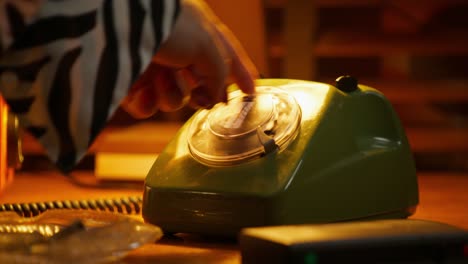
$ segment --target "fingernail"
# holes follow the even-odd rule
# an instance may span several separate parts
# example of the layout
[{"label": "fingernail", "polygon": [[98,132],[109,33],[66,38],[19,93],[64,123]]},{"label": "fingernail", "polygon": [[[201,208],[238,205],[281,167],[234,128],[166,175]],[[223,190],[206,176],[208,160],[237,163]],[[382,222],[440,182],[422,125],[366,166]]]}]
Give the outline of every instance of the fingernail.
[{"label": "fingernail", "polygon": [[136,99],[134,102],[137,106],[142,115],[146,116],[150,116],[156,112],[157,110],[157,106],[155,100],[154,95],[152,95],[150,91],[146,90],[140,90],[136,93],[135,98]]},{"label": "fingernail", "polygon": [[181,71],[176,71],[175,74],[175,78],[177,86],[177,87],[180,91],[182,96],[181,108],[182,107],[188,104],[190,100],[190,93],[191,89],[187,79],[184,76],[183,72]]}]

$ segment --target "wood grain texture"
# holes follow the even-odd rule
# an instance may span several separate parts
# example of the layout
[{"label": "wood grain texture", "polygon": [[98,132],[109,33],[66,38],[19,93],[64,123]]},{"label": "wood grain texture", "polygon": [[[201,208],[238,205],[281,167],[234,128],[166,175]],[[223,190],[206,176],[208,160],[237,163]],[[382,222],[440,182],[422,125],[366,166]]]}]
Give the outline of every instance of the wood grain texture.
[{"label": "wood grain texture", "polygon": [[[241,262],[240,252],[237,244],[232,240],[225,240],[204,238],[193,235],[183,235],[176,237],[166,237],[156,243],[146,245],[133,251],[126,257],[125,262],[132,263],[216,263],[228,264]],[[468,205],[468,173],[419,173],[418,178],[420,190],[420,203],[416,212],[411,218],[443,222],[463,228],[468,230],[468,211],[466,205]],[[56,172],[22,172],[17,175],[13,183],[0,197],[0,203],[49,201],[59,199],[79,199],[120,197],[130,195],[138,195],[142,191],[138,189],[110,189],[82,188],[74,185],[64,177]],[[79,171],[76,176],[89,181],[93,181],[93,174]]]}]

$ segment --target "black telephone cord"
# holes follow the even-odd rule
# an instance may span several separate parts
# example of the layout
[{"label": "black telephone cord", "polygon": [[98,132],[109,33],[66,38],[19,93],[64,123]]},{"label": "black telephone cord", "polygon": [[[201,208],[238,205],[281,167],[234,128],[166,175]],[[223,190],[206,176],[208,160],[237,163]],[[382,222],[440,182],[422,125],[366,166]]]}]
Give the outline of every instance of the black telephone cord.
[{"label": "black telephone cord", "polygon": [[34,217],[48,210],[57,209],[79,209],[103,211],[116,212],[124,214],[140,214],[142,206],[142,196],[130,196],[126,197],[109,199],[96,199],[74,200],[60,200],[45,202],[17,203],[8,203],[0,205],[0,212],[14,212],[23,217]]}]

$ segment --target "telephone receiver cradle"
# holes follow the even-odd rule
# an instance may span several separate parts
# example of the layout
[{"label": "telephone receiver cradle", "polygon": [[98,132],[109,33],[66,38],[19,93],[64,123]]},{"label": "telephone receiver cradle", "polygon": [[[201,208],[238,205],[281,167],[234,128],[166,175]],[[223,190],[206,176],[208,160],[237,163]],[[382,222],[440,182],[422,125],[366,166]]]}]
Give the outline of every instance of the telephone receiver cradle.
[{"label": "telephone receiver cradle", "polygon": [[404,218],[412,214],[418,203],[418,190],[415,167],[405,133],[396,114],[388,100],[378,90],[359,84],[353,77],[343,76],[338,79],[335,86],[323,83],[286,79],[264,79],[256,81],[257,91],[255,95],[245,95],[234,87],[230,87],[228,104],[219,104],[209,110],[199,110],[183,126],[154,163],[146,178],[142,212],[145,221],[158,225],[166,232],[174,233],[181,232],[228,236],[236,235],[244,227],[333,222],[362,219]]}]

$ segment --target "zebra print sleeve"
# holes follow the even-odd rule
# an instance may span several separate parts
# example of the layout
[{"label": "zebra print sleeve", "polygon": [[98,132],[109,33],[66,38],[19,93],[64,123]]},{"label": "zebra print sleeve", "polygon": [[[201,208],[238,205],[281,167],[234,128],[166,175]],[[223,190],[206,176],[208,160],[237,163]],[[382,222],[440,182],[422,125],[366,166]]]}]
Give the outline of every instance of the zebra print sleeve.
[{"label": "zebra print sleeve", "polygon": [[21,124],[41,142],[50,157],[62,171],[69,172],[86,153],[90,145],[119,105],[131,85],[145,69],[162,42],[166,39],[179,12],[179,0],[85,0],[81,1],[69,0],[2,0],[0,6],[0,90],[13,112],[17,114]]}]

